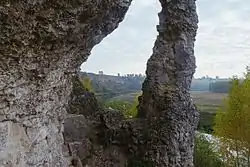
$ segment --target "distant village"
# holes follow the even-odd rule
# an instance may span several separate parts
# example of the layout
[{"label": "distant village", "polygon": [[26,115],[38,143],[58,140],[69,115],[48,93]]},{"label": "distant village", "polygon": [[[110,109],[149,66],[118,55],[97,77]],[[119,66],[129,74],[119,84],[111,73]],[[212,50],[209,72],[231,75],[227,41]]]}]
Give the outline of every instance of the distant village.
[{"label": "distant village", "polygon": [[[85,73],[96,75],[112,76],[123,77],[139,77],[144,78],[147,76],[144,74],[140,74],[142,73],[136,74],[134,73],[122,75],[119,73],[116,74],[118,75],[113,75],[105,74],[104,71],[99,71],[96,73],[91,72],[87,72]],[[194,78],[194,80],[199,80],[212,81],[210,82],[215,81],[228,81],[231,79],[229,78],[220,78],[219,76],[211,77],[207,75],[199,78]]]},{"label": "distant village", "polygon": [[[141,89],[141,85],[143,82],[146,76],[143,74],[128,74],[122,75],[118,72],[117,75],[109,75],[104,73],[104,71],[98,71],[98,73],[86,72],[81,72],[82,75],[88,76],[88,78],[94,82],[98,83],[99,84],[103,83],[106,85],[119,84],[124,85],[128,85],[133,88],[137,89]],[[227,93],[230,87],[230,78],[221,78],[218,76],[214,77],[210,77],[209,75],[198,78],[194,78],[192,82],[190,90],[193,91],[205,91],[214,92]]]}]

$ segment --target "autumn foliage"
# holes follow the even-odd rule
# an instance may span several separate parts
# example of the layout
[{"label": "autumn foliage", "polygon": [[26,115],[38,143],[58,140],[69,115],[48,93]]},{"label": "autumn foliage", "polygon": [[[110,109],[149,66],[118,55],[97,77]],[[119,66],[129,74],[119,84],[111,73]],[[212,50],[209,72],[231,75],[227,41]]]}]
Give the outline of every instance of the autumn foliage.
[{"label": "autumn foliage", "polygon": [[240,167],[243,166],[250,166],[250,77],[249,71],[242,80],[236,77],[232,78],[232,86],[228,96],[225,100],[224,106],[218,111],[216,116],[214,130],[215,134],[220,140],[220,145],[219,150],[223,158],[224,162],[230,166]]}]

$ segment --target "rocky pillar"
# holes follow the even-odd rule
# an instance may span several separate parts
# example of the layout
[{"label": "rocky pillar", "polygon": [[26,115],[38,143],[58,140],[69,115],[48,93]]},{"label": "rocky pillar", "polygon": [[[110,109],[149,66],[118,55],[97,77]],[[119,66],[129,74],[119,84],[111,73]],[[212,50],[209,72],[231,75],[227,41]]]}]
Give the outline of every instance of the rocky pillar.
[{"label": "rocky pillar", "polygon": [[149,147],[146,152],[146,156],[148,157],[154,162],[155,166],[161,166],[182,167],[193,166],[193,160],[194,134],[198,119],[198,114],[196,109],[191,100],[189,90],[194,72],[196,67],[194,53],[194,43],[197,29],[198,19],[196,9],[195,0],[160,0],[162,8],[161,12],[159,14],[159,24],[157,27],[158,35],[153,49],[153,53],[147,63],[146,78],[142,88],[143,93],[140,99],[139,113],[139,117],[143,117],[148,119],[148,127]]},{"label": "rocky pillar", "polygon": [[51,0],[23,0],[17,1],[1,0],[0,3],[0,166],[11,167],[65,167],[70,165],[63,154],[62,146],[64,141],[62,134],[63,132],[62,125],[72,88],[71,78],[79,69],[82,62],[86,60],[93,46],[98,43],[106,36],[114,30],[123,19],[129,7],[131,0],[121,0],[117,1],[103,0]]}]

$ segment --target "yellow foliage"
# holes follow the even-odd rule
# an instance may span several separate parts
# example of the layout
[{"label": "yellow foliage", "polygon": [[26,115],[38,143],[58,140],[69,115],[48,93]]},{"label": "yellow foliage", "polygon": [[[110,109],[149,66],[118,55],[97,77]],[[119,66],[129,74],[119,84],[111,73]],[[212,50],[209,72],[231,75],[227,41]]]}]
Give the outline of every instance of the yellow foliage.
[{"label": "yellow foliage", "polygon": [[87,77],[84,77],[82,80],[83,87],[88,91],[90,92],[94,92],[94,89],[93,89],[91,80]]},{"label": "yellow foliage", "polygon": [[[247,163],[247,166],[250,166],[250,77],[246,76],[246,77],[243,81],[235,77],[232,81],[232,87],[227,98],[223,107],[219,109],[216,115],[215,121],[214,132],[216,136],[220,139],[221,143],[220,147],[220,151],[228,165],[232,165],[238,167],[243,165],[244,167]],[[232,155],[234,151],[235,155]]]}]

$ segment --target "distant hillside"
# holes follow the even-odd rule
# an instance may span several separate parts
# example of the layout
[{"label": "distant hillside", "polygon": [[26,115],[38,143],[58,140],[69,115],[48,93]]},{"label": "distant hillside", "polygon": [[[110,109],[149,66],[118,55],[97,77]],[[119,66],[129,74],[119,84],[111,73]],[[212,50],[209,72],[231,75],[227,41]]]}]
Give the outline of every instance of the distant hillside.
[{"label": "distant hillside", "polygon": [[[139,75],[135,75],[117,76],[101,74],[87,73],[82,72],[81,75],[82,79],[91,80],[91,84],[94,90],[95,96],[101,101],[105,104],[114,101],[118,102],[118,101],[127,103],[132,104],[137,96],[141,93],[141,87],[144,80],[146,76]],[[192,81],[191,90],[192,99],[199,109],[200,113],[200,120],[198,125],[198,129],[206,132],[207,133],[212,133],[213,129],[212,128],[214,121],[215,114],[218,109],[222,104],[224,99],[227,95],[227,91],[229,90],[230,85],[229,79],[223,79],[202,78],[198,79],[195,79]]]},{"label": "distant hillside", "polygon": [[[92,81],[92,85],[96,96],[102,98],[100,99],[106,100],[119,96],[123,96],[126,100],[126,96],[130,96],[131,93],[140,92],[141,90],[142,84],[145,78],[145,76],[141,75],[129,74],[125,76],[116,76],[112,75],[100,74],[81,72],[80,75],[82,78],[87,77]],[[230,79],[223,79],[201,78],[199,79],[193,79],[191,86],[191,91],[202,91],[218,93],[227,93],[230,87],[229,80]]]},{"label": "distant hillside", "polygon": [[100,97],[101,99],[106,100],[120,95],[137,92],[141,90],[141,87],[143,82],[145,78],[145,76],[140,75],[136,75],[118,76],[106,75],[104,74],[84,73],[83,72],[79,74],[82,78],[87,77],[92,81],[92,85],[94,90],[95,90],[95,95]]}]

